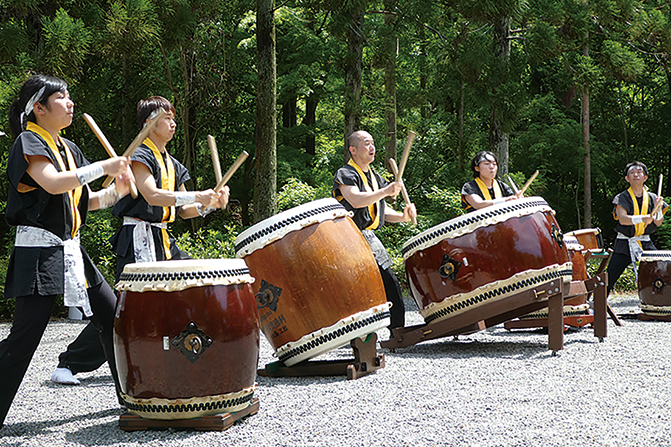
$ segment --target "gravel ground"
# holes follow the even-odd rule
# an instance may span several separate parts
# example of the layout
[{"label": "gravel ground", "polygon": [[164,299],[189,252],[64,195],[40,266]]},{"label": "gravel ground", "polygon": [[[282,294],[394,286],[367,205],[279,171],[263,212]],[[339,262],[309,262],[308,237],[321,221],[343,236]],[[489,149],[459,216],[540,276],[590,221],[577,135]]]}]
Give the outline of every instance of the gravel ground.
[{"label": "gravel ground", "polygon": [[[81,386],[56,385],[48,381],[59,354],[83,327],[82,322],[66,321],[51,322],[0,433],[0,446],[223,446],[549,446],[671,446],[671,431],[669,427],[671,323],[625,319],[621,328],[608,321],[608,337],[601,343],[594,337],[591,328],[573,329],[566,333],[564,349],[554,356],[547,349],[547,335],[537,330],[507,331],[501,326],[467,336],[445,338],[386,353],[386,368],[351,382],[342,377],[274,378],[258,377],[259,413],[237,422],[225,432],[158,430],[124,432],[117,427],[122,411],[116,401],[108,367],[80,375]],[[624,295],[611,297],[610,303],[619,315],[637,311],[638,298]],[[260,367],[274,360],[270,345],[261,337]],[[422,322],[413,302],[407,301],[407,325]],[[351,347],[335,350],[320,358],[350,358]],[[0,338],[7,336],[9,324],[1,324]],[[380,340],[388,339],[387,330],[378,333]]]}]

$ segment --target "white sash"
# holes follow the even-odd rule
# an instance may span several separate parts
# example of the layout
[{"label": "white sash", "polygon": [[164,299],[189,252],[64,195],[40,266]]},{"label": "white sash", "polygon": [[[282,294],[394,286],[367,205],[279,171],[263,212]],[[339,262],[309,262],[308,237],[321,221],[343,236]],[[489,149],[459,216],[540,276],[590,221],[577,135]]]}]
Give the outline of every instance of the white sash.
[{"label": "white sash", "polygon": [[20,247],[63,247],[64,283],[64,289],[63,296],[65,305],[71,307],[77,307],[82,309],[87,318],[93,315],[87,293],[84,262],[80,247],[79,234],[74,238],[64,241],[56,235],[47,230],[30,226],[18,226],[16,231],[15,246]]},{"label": "white sash", "polygon": [[637,263],[639,260],[643,251],[642,245],[639,243],[642,241],[650,241],[650,236],[645,234],[643,235],[631,237],[627,237],[621,233],[617,232],[617,239],[622,239],[627,240],[629,247],[630,256],[634,270],[635,276],[636,281],[638,281],[637,272]]},{"label": "white sash", "polygon": [[142,220],[127,216],[125,215],[123,225],[134,225],[133,234],[134,254],[135,262],[156,262],[156,253],[153,235],[151,229],[152,226],[164,229],[167,229],[167,222],[154,223],[142,221]]}]

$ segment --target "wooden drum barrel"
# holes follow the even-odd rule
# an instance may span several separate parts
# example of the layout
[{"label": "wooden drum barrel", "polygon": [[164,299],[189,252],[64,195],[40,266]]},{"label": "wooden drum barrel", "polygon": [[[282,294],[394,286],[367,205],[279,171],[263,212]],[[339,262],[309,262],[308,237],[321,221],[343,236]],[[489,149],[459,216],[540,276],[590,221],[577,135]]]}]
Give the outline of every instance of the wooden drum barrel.
[{"label": "wooden drum barrel", "polygon": [[244,261],[236,259],[167,261],[130,264],[126,266],[116,287],[120,293],[114,325],[114,347],[123,401],[130,412],[148,419],[189,419],[209,415],[235,412],[246,408],[253,397],[259,353],[259,332],[258,313],[251,287],[252,278]]},{"label": "wooden drum barrel", "polygon": [[[572,278],[572,267],[559,226],[554,217],[554,212],[542,198],[532,197],[496,205],[461,216],[429,229],[407,241],[402,248],[409,284],[414,298],[426,323],[444,320],[473,309],[481,309],[482,316],[486,313],[494,316],[500,313],[511,319],[527,313],[530,309],[517,314],[506,300],[510,297],[547,281],[558,280],[558,287]],[[490,317],[478,316],[483,319]]]},{"label": "wooden drum barrel", "polygon": [[643,252],[639,261],[638,272],[638,291],[641,309],[644,314],[656,317],[667,317],[671,316],[671,251],[655,250]]},{"label": "wooden drum barrel", "polygon": [[349,216],[347,210],[334,199],[321,199],[282,212],[251,227],[236,238],[236,256],[244,259],[256,280],[253,286],[257,299],[261,329],[273,348],[280,361],[289,366],[342,346],[354,339],[374,332],[389,325],[389,308],[379,270],[368,243]]},{"label": "wooden drum barrel", "polygon": [[603,251],[604,247],[603,239],[600,228],[590,228],[586,229],[580,229],[565,233],[564,237],[570,241],[574,241],[578,244],[582,245],[584,250],[595,251]]}]

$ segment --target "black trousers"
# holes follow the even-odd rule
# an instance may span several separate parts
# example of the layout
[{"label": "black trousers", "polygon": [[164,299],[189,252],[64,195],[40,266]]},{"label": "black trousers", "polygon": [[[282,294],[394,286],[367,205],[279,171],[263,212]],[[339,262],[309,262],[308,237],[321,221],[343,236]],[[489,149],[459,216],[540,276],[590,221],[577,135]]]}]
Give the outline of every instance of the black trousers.
[{"label": "black trousers", "polygon": [[399,327],[403,327],[405,324],[405,309],[400,286],[397,278],[390,267],[383,269],[378,265],[382,278],[385,290],[387,301],[391,302],[392,306],[390,311],[391,315],[390,330]]},{"label": "black trousers", "polygon": [[104,364],[107,360],[99,335],[99,331],[92,322],[89,322],[74,341],[68,346],[66,351],[60,354],[58,368],[67,368],[74,374],[94,371]]},{"label": "black trousers", "polygon": [[[12,327],[6,339],[0,342],[0,427],[2,426],[15,396],[28,368],[34,354],[38,347],[49,320],[56,295],[46,296],[33,295],[16,298],[16,303]],[[114,360],[113,337],[113,329],[116,300],[115,295],[108,283],[104,282],[99,285],[88,289],[89,299],[93,313],[90,321],[98,331],[99,339],[109,364],[118,394],[119,390],[119,382]]]},{"label": "black trousers", "polygon": [[625,270],[627,266],[631,264],[631,258],[629,254],[617,253],[612,253],[607,269],[608,279],[607,293],[610,294],[616,282]]}]

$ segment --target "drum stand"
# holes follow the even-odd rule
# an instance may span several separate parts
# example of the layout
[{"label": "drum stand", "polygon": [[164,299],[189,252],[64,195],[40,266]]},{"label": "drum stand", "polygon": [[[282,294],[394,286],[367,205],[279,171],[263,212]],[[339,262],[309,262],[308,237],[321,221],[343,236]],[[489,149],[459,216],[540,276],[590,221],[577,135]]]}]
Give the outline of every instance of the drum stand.
[{"label": "drum stand", "polygon": [[228,429],[238,420],[249,415],[253,415],[257,413],[259,409],[259,398],[253,398],[247,408],[236,412],[204,416],[193,419],[180,419],[170,420],[148,419],[129,413],[121,415],[119,421],[119,429],[126,431],[135,431],[151,429],[164,429],[168,428],[181,429],[193,429],[201,431],[222,431]]},{"label": "drum stand", "polygon": [[280,361],[267,364],[265,368],[257,370],[258,375],[266,377],[287,377],[310,376],[336,376],[347,375],[348,379],[353,380],[371,373],[385,366],[384,354],[378,354],[376,346],[377,342],[377,333],[372,333],[367,336],[365,341],[358,337],[349,342],[353,349],[354,359],[340,360],[325,360],[319,361],[307,360],[291,366],[286,366]]},{"label": "drum stand", "polygon": [[543,308],[548,306],[548,349],[555,353],[563,348],[563,304],[565,297],[576,296],[583,293],[594,293],[594,334],[601,342],[607,334],[606,317],[606,274],[603,273],[584,281],[574,281],[561,287],[557,287],[557,280],[542,283],[531,289],[510,295],[500,302],[467,310],[450,318],[421,325],[394,329],[390,340],[381,343],[382,347],[392,349],[406,347],[425,341],[450,336],[473,333]]}]

